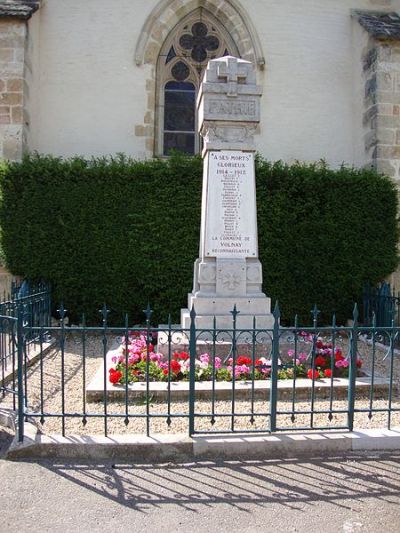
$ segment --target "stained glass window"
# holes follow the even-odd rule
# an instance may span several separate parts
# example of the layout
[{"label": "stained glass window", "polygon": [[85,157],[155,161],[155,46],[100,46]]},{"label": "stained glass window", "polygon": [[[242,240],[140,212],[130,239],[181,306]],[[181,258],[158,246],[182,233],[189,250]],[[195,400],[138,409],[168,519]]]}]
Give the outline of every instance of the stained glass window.
[{"label": "stained glass window", "polygon": [[171,81],[166,84],[165,89],[164,112],[164,147],[163,154],[167,156],[172,148],[188,154],[195,154],[195,95],[196,93],[194,84],[189,82],[175,81]]}]

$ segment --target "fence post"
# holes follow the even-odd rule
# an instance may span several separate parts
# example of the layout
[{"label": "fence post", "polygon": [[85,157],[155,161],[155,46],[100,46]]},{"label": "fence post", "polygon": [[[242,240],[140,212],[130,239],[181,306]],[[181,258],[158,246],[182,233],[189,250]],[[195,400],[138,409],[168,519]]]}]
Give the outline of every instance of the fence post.
[{"label": "fence post", "polygon": [[353,312],[353,319],[352,336],[350,350],[349,378],[348,401],[348,422],[349,430],[353,432],[354,420],[355,396],[355,385],[357,369],[356,363],[357,361],[357,342],[358,324],[358,320],[359,314],[357,304],[355,304]]},{"label": "fence post", "polygon": [[18,441],[22,442],[24,438],[24,385],[23,375],[24,353],[24,332],[23,327],[24,313],[23,304],[18,302],[17,313],[17,370],[18,392]]},{"label": "fence post", "polygon": [[277,400],[277,387],[278,371],[279,349],[279,345],[280,311],[278,303],[276,302],[273,314],[274,318],[273,338],[272,355],[271,380],[270,399],[270,431],[272,432],[276,431]]},{"label": "fence post", "polygon": [[189,395],[189,437],[194,433],[194,422],[195,400],[195,370],[196,348],[196,329],[195,320],[196,314],[193,306],[190,312],[190,331],[189,344],[190,366],[190,372]]}]

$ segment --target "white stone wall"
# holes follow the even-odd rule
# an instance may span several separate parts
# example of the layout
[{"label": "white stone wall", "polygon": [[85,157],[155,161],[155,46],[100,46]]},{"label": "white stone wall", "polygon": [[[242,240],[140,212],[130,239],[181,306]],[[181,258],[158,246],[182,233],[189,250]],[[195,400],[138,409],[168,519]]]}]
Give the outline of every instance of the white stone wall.
[{"label": "white stone wall", "polygon": [[[32,71],[30,79],[29,99],[26,103],[29,120],[27,139],[29,149],[66,156],[78,154],[89,156],[124,152],[138,158],[152,157],[153,125],[145,118],[154,106],[153,87],[149,81],[154,75],[151,64],[136,66],[134,55],[138,37],[147,17],[159,0],[46,0],[30,22]],[[261,133],[257,138],[257,149],[271,160],[316,160],[323,158],[335,166],[345,163],[361,165],[369,161],[358,139],[363,130],[361,109],[357,103],[361,91],[356,72],[362,73],[361,54],[354,54],[354,45],[360,37],[354,35],[354,22],[350,15],[351,9],[399,9],[399,0],[241,0],[258,33],[266,62],[265,69],[258,71],[259,81],[264,87],[261,112]]]}]

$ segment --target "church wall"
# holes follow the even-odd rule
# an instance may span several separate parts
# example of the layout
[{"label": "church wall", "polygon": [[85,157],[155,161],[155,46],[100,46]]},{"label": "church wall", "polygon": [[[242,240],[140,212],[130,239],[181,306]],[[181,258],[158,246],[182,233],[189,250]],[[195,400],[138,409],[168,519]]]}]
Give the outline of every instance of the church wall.
[{"label": "church wall", "polygon": [[28,149],[32,151],[38,150],[38,142],[40,127],[39,117],[41,105],[45,105],[45,102],[41,102],[40,93],[40,16],[38,11],[31,18],[27,27],[27,32],[25,44],[24,101],[24,116],[23,143],[24,149]]},{"label": "church wall", "polygon": [[364,115],[366,108],[366,82],[364,68],[364,59],[369,49],[370,40],[369,36],[359,23],[357,18],[353,16],[352,23],[353,77],[353,101],[352,110],[353,132],[353,160],[355,166],[360,167],[366,164],[372,164],[372,150],[375,143],[375,134],[372,130],[371,125],[365,120]]},{"label": "church wall", "polygon": [[134,64],[134,52],[137,36],[148,12],[148,0],[118,0],[118,10],[115,3],[102,0],[67,0],[48,0],[38,12],[40,16],[40,78],[37,89],[40,96],[40,109],[36,135],[31,137],[35,147],[42,152],[64,155],[82,154],[88,156],[124,152],[139,157],[147,155],[143,138],[135,136],[135,124],[143,121],[144,110],[147,105],[145,88],[148,66],[138,69]]},{"label": "church wall", "polygon": [[23,85],[24,63],[24,51],[26,30],[26,26],[24,22],[11,20],[0,20],[0,158],[11,159],[18,159],[22,156],[23,108]]},{"label": "church wall", "polygon": [[[138,158],[152,157],[154,143],[155,65],[150,62],[136,66],[134,55],[137,40],[147,17],[158,2],[154,0],[119,0],[111,3],[107,0],[47,0],[30,22],[40,16],[38,75],[33,74],[32,84],[37,103],[31,113],[31,127],[27,137],[29,148],[65,156],[80,154],[88,156],[124,152]],[[364,130],[358,97],[362,90],[356,73],[362,74],[361,55],[353,53],[355,40],[350,9],[391,9],[395,4],[385,0],[310,0],[304,3],[297,0],[241,0],[258,33],[266,61],[265,68],[258,71],[259,82],[264,88],[261,112],[260,134],[257,138],[257,149],[269,159],[298,160],[317,160],[324,157],[334,167],[344,163],[363,165],[370,161],[359,139]],[[157,57],[157,51],[148,51],[147,57]]]}]

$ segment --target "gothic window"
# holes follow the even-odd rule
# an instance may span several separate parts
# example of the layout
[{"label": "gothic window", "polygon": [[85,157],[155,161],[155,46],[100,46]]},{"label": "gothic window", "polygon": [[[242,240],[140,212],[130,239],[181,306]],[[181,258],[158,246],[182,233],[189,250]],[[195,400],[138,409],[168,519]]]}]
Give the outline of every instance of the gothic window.
[{"label": "gothic window", "polygon": [[209,60],[226,55],[232,55],[239,56],[237,48],[231,37],[212,15],[200,8],[179,23],[167,38],[161,50],[157,64],[156,105],[156,154],[167,156],[172,149],[189,154],[196,154],[200,148],[200,142],[197,132],[196,99],[203,73]]}]

